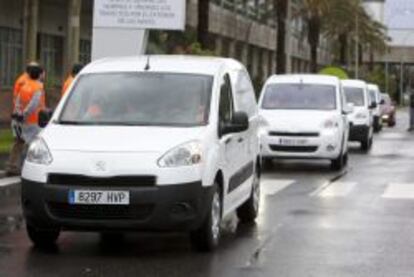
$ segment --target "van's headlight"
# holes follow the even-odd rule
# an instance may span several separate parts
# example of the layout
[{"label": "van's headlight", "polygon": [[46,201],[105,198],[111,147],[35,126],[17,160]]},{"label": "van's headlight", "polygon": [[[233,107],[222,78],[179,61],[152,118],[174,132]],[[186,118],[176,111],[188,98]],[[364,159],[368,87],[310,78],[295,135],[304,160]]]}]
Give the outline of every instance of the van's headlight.
[{"label": "van's headlight", "polygon": [[325,121],[323,125],[323,127],[329,129],[336,128],[340,125],[337,124],[339,123],[337,122],[336,121],[332,119],[329,119]]},{"label": "van's headlight", "polygon": [[202,159],[201,143],[197,141],[192,141],[187,143],[180,145],[170,150],[165,154],[158,160],[158,165],[161,167],[175,167],[195,165],[200,163]]},{"label": "van's headlight", "polygon": [[51,154],[44,140],[40,138],[36,138],[30,145],[27,153],[26,160],[29,162],[37,164],[48,165],[52,163],[53,159]]}]

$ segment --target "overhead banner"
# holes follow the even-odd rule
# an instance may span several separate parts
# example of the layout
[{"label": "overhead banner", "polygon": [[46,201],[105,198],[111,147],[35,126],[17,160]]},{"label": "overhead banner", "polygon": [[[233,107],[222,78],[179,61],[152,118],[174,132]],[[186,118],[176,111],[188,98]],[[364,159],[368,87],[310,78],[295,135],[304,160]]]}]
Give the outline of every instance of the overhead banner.
[{"label": "overhead banner", "polygon": [[95,0],[94,13],[94,27],[96,28],[151,29],[178,30],[185,30],[186,8],[186,0]]}]

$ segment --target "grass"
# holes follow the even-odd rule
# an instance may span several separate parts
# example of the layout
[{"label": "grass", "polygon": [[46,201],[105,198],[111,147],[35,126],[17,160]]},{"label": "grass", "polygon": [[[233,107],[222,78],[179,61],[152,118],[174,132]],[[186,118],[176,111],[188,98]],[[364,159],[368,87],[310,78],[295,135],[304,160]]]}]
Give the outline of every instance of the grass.
[{"label": "grass", "polygon": [[0,129],[0,155],[3,154],[8,154],[12,145],[13,140],[13,136],[11,130],[7,129]]}]

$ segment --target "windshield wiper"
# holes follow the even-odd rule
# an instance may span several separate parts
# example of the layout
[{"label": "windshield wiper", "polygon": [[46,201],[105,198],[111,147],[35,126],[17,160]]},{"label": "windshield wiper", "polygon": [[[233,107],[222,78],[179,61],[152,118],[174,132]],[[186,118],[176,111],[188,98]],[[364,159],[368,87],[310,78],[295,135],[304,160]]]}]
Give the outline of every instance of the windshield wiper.
[{"label": "windshield wiper", "polygon": [[92,125],[93,123],[88,122],[72,121],[64,120],[60,120],[62,121],[58,121],[57,124],[66,125]]}]

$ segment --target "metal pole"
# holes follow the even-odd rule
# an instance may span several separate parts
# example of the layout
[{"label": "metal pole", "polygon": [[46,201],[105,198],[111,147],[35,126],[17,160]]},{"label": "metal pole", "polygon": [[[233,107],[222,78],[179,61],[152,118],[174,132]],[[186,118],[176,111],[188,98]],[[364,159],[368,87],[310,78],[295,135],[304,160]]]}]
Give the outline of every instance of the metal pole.
[{"label": "metal pole", "polygon": [[386,76],[385,83],[386,81],[385,85],[386,93],[389,93],[389,65],[388,58],[387,56],[385,63],[385,73],[386,75],[385,78]]},{"label": "metal pole", "polygon": [[400,105],[402,106],[404,104],[403,95],[403,91],[404,87],[403,82],[404,74],[403,70],[404,66],[403,58],[401,58],[400,69]]},{"label": "metal pole", "polygon": [[355,79],[359,79],[359,18],[357,13],[356,18],[356,26],[355,51]]}]

